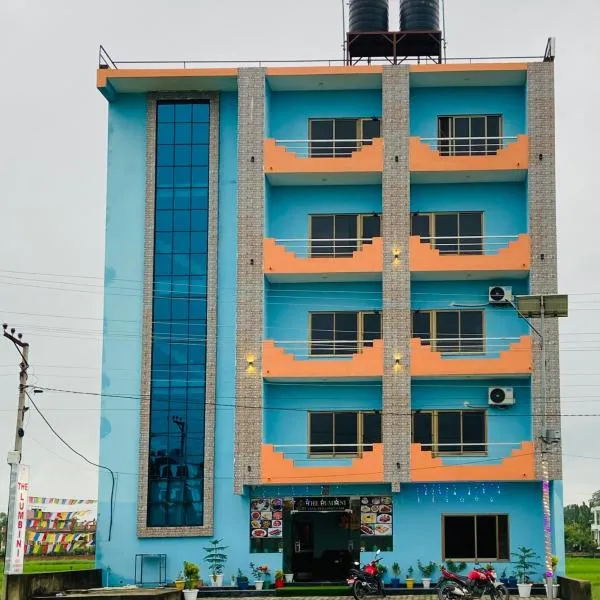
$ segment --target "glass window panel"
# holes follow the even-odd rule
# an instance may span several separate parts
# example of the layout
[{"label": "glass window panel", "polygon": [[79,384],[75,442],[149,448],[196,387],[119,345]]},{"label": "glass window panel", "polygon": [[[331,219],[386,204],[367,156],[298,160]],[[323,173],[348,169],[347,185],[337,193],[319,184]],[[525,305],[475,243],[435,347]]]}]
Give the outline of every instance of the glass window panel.
[{"label": "glass window panel", "polygon": [[147,522],[149,527],[164,527],[166,524],[166,504],[148,504],[148,518]]},{"label": "glass window panel", "polygon": [[472,516],[444,516],[444,559],[474,559],[476,556],[475,539],[475,518]]},{"label": "glass window panel", "polygon": [[186,210],[190,208],[190,188],[178,188],[174,190],[174,208],[178,210]]},{"label": "glass window panel", "polygon": [[192,127],[192,144],[207,144],[209,139],[209,123],[194,123]]},{"label": "glass window panel", "polygon": [[188,123],[192,121],[192,105],[187,103],[179,103],[175,105],[175,120],[178,122],[188,122]]},{"label": "glass window panel", "polygon": [[478,352],[484,352],[483,329],[483,311],[460,311],[461,347],[461,351]]},{"label": "glass window panel", "polygon": [[334,353],[338,355],[355,354],[358,350],[358,313],[353,312],[345,313],[335,313],[334,326],[335,324],[335,338]]},{"label": "glass window panel", "polygon": [[208,239],[205,231],[203,232],[191,232],[191,251],[194,253],[207,253],[207,245]]},{"label": "glass window panel", "polygon": [[476,212],[459,213],[459,234],[460,238],[459,243],[459,250],[460,254],[478,255],[482,254],[482,213]]},{"label": "glass window panel", "polygon": [[191,144],[191,128],[190,124],[186,123],[175,123],[175,144]]},{"label": "glass window panel", "polygon": [[187,320],[189,316],[189,306],[188,301],[182,298],[177,298],[172,301],[171,305],[171,318],[174,320]]},{"label": "glass window panel", "polygon": [[501,132],[501,117],[498,115],[491,115],[487,117],[487,151],[488,154],[494,154],[502,147]]},{"label": "glass window panel", "polygon": [[[205,364],[206,352],[206,345],[198,340],[192,343],[189,347],[189,363],[193,365]],[[192,380],[196,383],[198,382],[197,378]],[[195,374],[194,377],[198,377]]]},{"label": "glass window panel", "polygon": [[356,454],[359,448],[355,445],[358,441],[358,413],[354,412],[340,412],[334,414],[334,441],[336,445],[334,449],[335,454]]},{"label": "glass window panel", "polygon": [[[462,413],[463,427],[462,440],[465,445],[464,452],[486,452],[486,424],[484,411],[465,411]],[[471,445],[473,444],[481,444],[479,445]]]},{"label": "glass window panel", "polygon": [[330,257],[334,256],[334,217],[331,215],[311,215],[310,219],[311,239],[311,256],[321,256]]},{"label": "glass window panel", "polygon": [[155,235],[155,252],[158,254],[170,254],[173,250],[173,234],[170,232],[157,232]]},{"label": "glass window panel", "polygon": [[173,276],[173,280],[172,284],[173,288],[173,296],[179,298],[188,296],[190,292],[190,280],[188,276],[179,275],[177,276]]},{"label": "glass window panel", "polygon": [[330,120],[314,120],[310,121],[310,156],[333,156],[333,145],[334,129],[333,120],[329,119]]},{"label": "glass window panel", "polygon": [[209,175],[208,166],[192,166],[192,186],[197,187],[203,187],[207,186],[208,180]]},{"label": "glass window panel", "polygon": [[353,252],[357,249],[357,215],[336,215],[334,220],[335,256],[352,256]]},{"label": "glass window panel", "polygon": [[451,142],[447,141],[452,137],[451,128],[451,117],[439,117],[438,122],[438,136],[441,140],[438,140],[438,148],[441,155],[449,155],[452,147]]},{"label": "glass window panel", "polygon": [[194,103],[192,110],[192,117],[194,122],[209,122],[209,102],[203,103]]},{"label": "glass window panel", "polygon": [[175,253],[190,253],[190,234],[186,232],[180,233],[173,233],[173,243],[172,248]]},{"label": "glass window panel", "polygon": [[[333,313],[312,313],[310,318],[311,324],[311,354],[316,355],[329,355],[334,353],[334,317]],[[323,343],[323,342],[331,341],[331,343]]]},{"label": "glass window panel", "polygon": [[173,212],[170,210],[157,210],[155,213],[155,229],[157,232],[168,231],[172,231],[173,227]]},{"label": "glass window panel", "polygon": [[188,349],[187,345],[183,342],[173,342],[171,345],[171,364],[180,365],[188,365]]},{"label": "glass window panel", "polygon": [[435,236],[434,247],[439,250],[443,254],[458,254],[458,237],[459,233],[458,226],[458,215],[454,213],[442,213],[434,215],[435,231]]},{"label": "glass window panel", "polygon": [[208,210],[191,210],[191,231],[207,231],[208,227]]},{"label": "glass window panel", "polygon": [[208,208],[208,187],[191,188],[191,203],[193,209],[204,209]]},{"label": "glass window panel", "polygon": [[440,453],[454,453],[461,452],[462,448],[461,443],[461,413],[458,411],[442,411],[437,413],[437,437],[438,447],[435,449]]},{"label": "glass window panel", "polygon": [[154,272],[155,276],[164,276],[172,274],[172,255],[168,254],[156,254],[154,261]]},{"label": "glass window panel", "polygon": [[191,166],[192,162],[192,150],[191,146],[187,145],[179,145],[170,147],[173,149],[174,147],[174,164],[177,166]]},{"label": "glass window panel", "polygon": [[461,346],[460,342],[459,311],[440,311],[435,313],[436,331],[435,330],[436,347],[443,352],[459,352]]},{"label": "glass window panel", "polygon": [[334,128],[335,143],[334,150],[335,156],[345,157],[350,156],[357,148],[357,119],[336,119],[335,121]]},{"label": "glass window panel", "polygon": [[377,137],[380,137],[381,122],[378,118],[376,119],[364,119],[362,123],[362,132],[363,140],[370,140]]},{"label": "glass window panel", "polygon": [[476,518],[476,553],[475,557],[481,560],[494,560],[497,556],[497,520],[495,515],[478,515]]},{"label": "glass window panel", "polygon": [[333,454],[333,446],[327,444],[332,444],[333,440],[333,413],[311,413],[309,416],[310,430],[310,454]]},{"label": "glass window panel", "polygon": [[157,145],[166,145],[173,144],[174,140],[174,125],[171,123],[159,123],[157,129]]},{"label": "glass window panel", "polygon": [[498,515],[498,560],[508,560],[510,556],[509,543],[509,532],[508,515]]},{"label": "glass window panel", "polygon": [[190,271],[192,275],[200,275],[207,272],[207,254],[192,254],[191,257],[190,267]]},{"label": "glass window panel", "polygon": [[471,136],[472,140],[471,147],[471,155],[482,155],[486,154],[486,117],[471,117]]},{"label": "glass window panel", "polygon": [[161,145],[157,147],[156,160],[158,166],[173,166],[174,160],[173,145]]},{"label": "glass window panel", "polygon": [[366,243],[366,240],[370,240],[375,237],[380,237],[381,233],[381,219],[380,215],[362,215],[362,233],[363,243]]},{"label": "glass window panel", "polygon": [[207,303],[205,298],[195,298],[189,300],[190,308],[190,318],[195,319],[201,318],[205,316],[207,311]]},{"label": "glass window panel", "polygon": [[202,276],[194,276],[190,278],[190,289],[192,294],[204,294],[206,291],[207,279],[206,275]]},{"label": "glass window panel", "polygon": [[423,238],[428,238],[431,236],[430,223],[430,214],[421,214],[413,213],[411,216],[411,235],[417,235]]},{"label": "glass window panel", "polygon": [[363,313],[363,333],[362,338],[364,346],[369,347],[373,345],[371,340],[381,339],[381,313]]},{"label": "glass window panel", "polygon": [[190,258],[189,254],[173,254],[173,275],[181,275],[188,274],[190,270]]},{"label": "glass window panel", "polygon": [[[381,443],[382,439],[381,428],[381,412],[374,412],[372,413],[362,413],[363,425],[363,443],[368,444]],[[366,445],[362,447],[364,451],[372,451],[373,447],[370,445]]]},{"label": "glass window panel", "polygon": [[454,146],[456,155],[469,155],[471,147],[470,132],[470,117],[454,117]]},{"label": "glass window panel", "polygon": [[418,443],[422,445],[423,450],[432,450],[433,434],[433,414],[429,412],[415,412],[413,415],[413,442]]},{"label": "glass window panel", "polygon": [[156,340],[153,345],[153,364],[158,365],[162,365],[169,364],[170,358],[170,348],[168,340],[160,341]]},{"label": "glass window panel", "polygon": [[173,193],[172,189],[165,188],[161,188],[156,190],[156,210],[165,209],[169,209],[173,208]]},{"label": "glass window panel", "polygon": [[174,167],[174,183],[175,187],[188,187],[191,185],[192,177],[192,167]]},{"label": "glass window panel", "polygon": [[175,114],[174,105],[166,103],[159,103],[157,106],[157,118],[160,123],[174,122],[175,118]]},{"label": "glass window panel", "polygon": [[412,315],[412,337],[419,338],[427,340],[426,345],[429,345],[432,337],[431,324],[431,316],[429,312],[414,311]]},{"label": "glass window panel", "polygon": [[190,211],[184,210],[173,211],[173,231],[190,231]]},{"label": "glass window panel", "polygon": [[195,166],[207,166],[209,163],[209,146],[206,144],[199,144],[191,146],[191,164]]},{"label": "glass window panel", "polygon": [[173,167],[162,167],[158,166],[156,170],[156,186],[160,188],[161,187],[172,187],[173,185],[174,170]]}]

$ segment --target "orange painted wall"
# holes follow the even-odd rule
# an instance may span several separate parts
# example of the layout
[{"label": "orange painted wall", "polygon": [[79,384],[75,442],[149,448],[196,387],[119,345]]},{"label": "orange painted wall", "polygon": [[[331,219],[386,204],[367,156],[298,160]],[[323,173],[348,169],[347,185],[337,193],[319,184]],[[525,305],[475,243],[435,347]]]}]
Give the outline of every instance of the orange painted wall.
[{"label": "orange painted wall", "polygon": [[478,63],[468,64],[452,63],[440,64],[432,63],[430,64],[418,64],[410,65],[409,69],[411,73],[444,72],[479,72],[502,71],[527,71],[527,63]]},{"label": "orange painted wall", "polygon": [[383,373],[383,340],[375,340],[372,347],[365,348],[363,352],[352,356],[352,358],[344,360],[326,359],[313,359],[299,360],[282,348],[276,346],[274,341],[266,339],[263,343],[263,360],[262,369],[264,377],[273,378],[366,378],[381,377]]},{"label": "orange painted wall", "polygon": [[466,271],[506,271],[530,270],[530,236],[526,234],[520,234],[518,239],[510,242],[507,247],[500,249],[495,255],[442,255],[438,249],[432,248],[430,244],[422,242],[420,236],[411,236],[409,242],[409,249],[410,271],[415,272]]},{"label": "orange painted wall", "polygon": [[375,172],[383,172],[383,138],[374,138],[372,144],[364,146],[349,157],[332,158],[334,157],[300,158],[293,152],[289,151],[284,147],[276,144],[274,139],[267,138],[264,142],[264,160],[266,173],[308,173]]},{"label": "orange painted wall", "polygon": [[381,238],[374,238],[371,244],[365,244],[358,250],[353,252],[352,256],[332,258],[327,257],[311,258],[300,258],[294,253],[287,250],[282,245],[278,245],[274,239],[266,238],[263,243],[264,251],[264,271],[266,275],[270,273],[277,274],[299,273],[308,274],[333,273],[380,273],[383,269],[383,246]]},{"label": "orange painted wall", "polygon": [[519,342],[511,345],[509,349],[500,352],[498,358],[480,358],[472,357],[444,359],[441,353],[432,350],[430,346],[422,344],[420,339],[414,337],[411,341],[411,348],[410,367],[412,376],[450,376],[459,375],[463,376],[484,375],[511,375],[530,374],[532,370],[532,340],[530,336],[522,336]]},{"label": "orange painted wall", "polygon": [[528,170],[528,135],[520,135],[517,140],[499,151],[496,155],[484,156],[441,156],[438,151],[434,149],[418,137],[411,137],[409,141],[410,170],[414,172],[465,171],[524,170]]},{"label": "orange painted wall", "polygon": [[374,444],[372,452],[364,452],[362,457],[353,459],[351,466],[295,466],[293,460],[285,458],[284,454],[275,450],[272,444],[263,444],[261,451],[261,479],[263,484],[274,483],[346,483],[383,482],[383,444]]},{"label": "orange painted wall", "polygon": [[444,465],[442,458],[433,456],[431,451],[423,451],[420,444],[411,444],[411,481],[415,482],[448,481],[506,481],[535,480],[535,466],[534,446],[533,442],[523,442],[518,449],[513,450],[510,456],[505,458],[498,464],[485,463],[480,465],[471,464],[459,465]]}]

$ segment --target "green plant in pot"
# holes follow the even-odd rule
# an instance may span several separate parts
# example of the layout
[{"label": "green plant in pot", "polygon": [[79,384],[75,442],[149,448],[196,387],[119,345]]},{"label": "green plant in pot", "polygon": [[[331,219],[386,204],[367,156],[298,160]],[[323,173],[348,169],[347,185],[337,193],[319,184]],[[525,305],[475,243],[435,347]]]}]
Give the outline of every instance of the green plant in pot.
[{"label": "green plant in pot", "polygon": [[530,577],[534,575],[536,568],[542,565],[537,560],[539,557],[535,551],[531,548],[521,546],[516,553],[510,553],[517,559],[513,562],[517,576],[519,595],[522,598],[530,598],[532,585]]},{"label": "green plant in pot", "polygon": [[237,586],[240,590],[244,590],[248,589],[248,586],[249,582],[248,577],[244,575],[240,568],[238,570],[236,580]]},{"label": "green plant in pot", "polygon": [[551,560],[553,580],[552,589],[552,597],[555,598],[558,596],[559,589],[560,587],[557,582],[557,577],[556,568],[559,562],[559,557],[555,555],[552,555]]},{"label": "green plant in pot", "polygon": [[465,570],[467,566],[466,562],[462,561],[459,564],[449,558],[446,562],[446,570],[452,573],[457,574]]},{"label": "green plant in pot", "polygon": [[183,574],[185,583],[184,586],[184,594],[185,600],[196,600],[198,593],[198,585],[200,573],[200,570],[197,564],[185,561],[184,564]]},{"label": "green plant in pot", "polygon": [[378,563],[377,565],[377,569],[379,577],[382,583],[382,585],[384,581],[388,571],[388,568],[384,565],[382,563]]},{"label": "green plant in pot", "polygon": [[433,574],[437,569],[437,564],[431,560],[428,564],[423,564],[419,559],[417,564],[422,576],[422,581],[424,589],[429,589],[431,585],[431,578]]},{"label": "green plant in pot", "polygon": [[394,562],[391,567],[392,574],[393,576],[391,580],[391,586],[394,588],[398,588],[400,585],[400,581],[399,577],[401,572],[401,570],[400,566],[398,562]]},{"label": "green plant in pot", "polygon": [[413,577],[414,569],[411,565],[407,570],[406,585],[408,589],[413,589],[414,585],[414,581]]},{"label": "green plant in pot", "polygon": [[209,542],[210,546],[204,547],[205,555],[204,560],[208,563],[211,576],[211,582],[213,587],[223,587],[223,574],[225,565],[228,557],[225,552],[228,547],[222,545],[222,539],[220,540],[212,540]]}]

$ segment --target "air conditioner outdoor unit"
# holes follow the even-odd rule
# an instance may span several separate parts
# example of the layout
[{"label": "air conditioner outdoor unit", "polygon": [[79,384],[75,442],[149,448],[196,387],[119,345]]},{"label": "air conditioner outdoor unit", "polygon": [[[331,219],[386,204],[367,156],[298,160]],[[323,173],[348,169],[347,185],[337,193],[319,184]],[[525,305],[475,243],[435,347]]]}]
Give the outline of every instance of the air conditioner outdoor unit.
[{"label": "air conditioner outdoor unit", "polygon": [[494,286],[489,288],[489,303],[498,305],[499,304],[511,304],[513,301],[512,287],[504,286]]},{"label": "air conditioner outdoor unit", "polygon": [[501,407],[514,405],[515,403],[514,392],[513,388],[490,387],[488,390],[488,404],[492,406]]}]

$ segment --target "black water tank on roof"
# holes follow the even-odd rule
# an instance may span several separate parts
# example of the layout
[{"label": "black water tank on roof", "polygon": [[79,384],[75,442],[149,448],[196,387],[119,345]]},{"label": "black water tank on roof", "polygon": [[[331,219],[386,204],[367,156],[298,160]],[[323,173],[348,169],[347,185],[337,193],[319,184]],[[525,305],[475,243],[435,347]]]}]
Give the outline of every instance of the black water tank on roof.
[{"label": "black water tank on roof", "polygon": [[349,17],[349,32],[379,32],[388,31],[388,0],[350,0]]},{"label": "black water tank on roof", "polygon": [[400,0],[400,31],[439,31],[439,0]]}]

